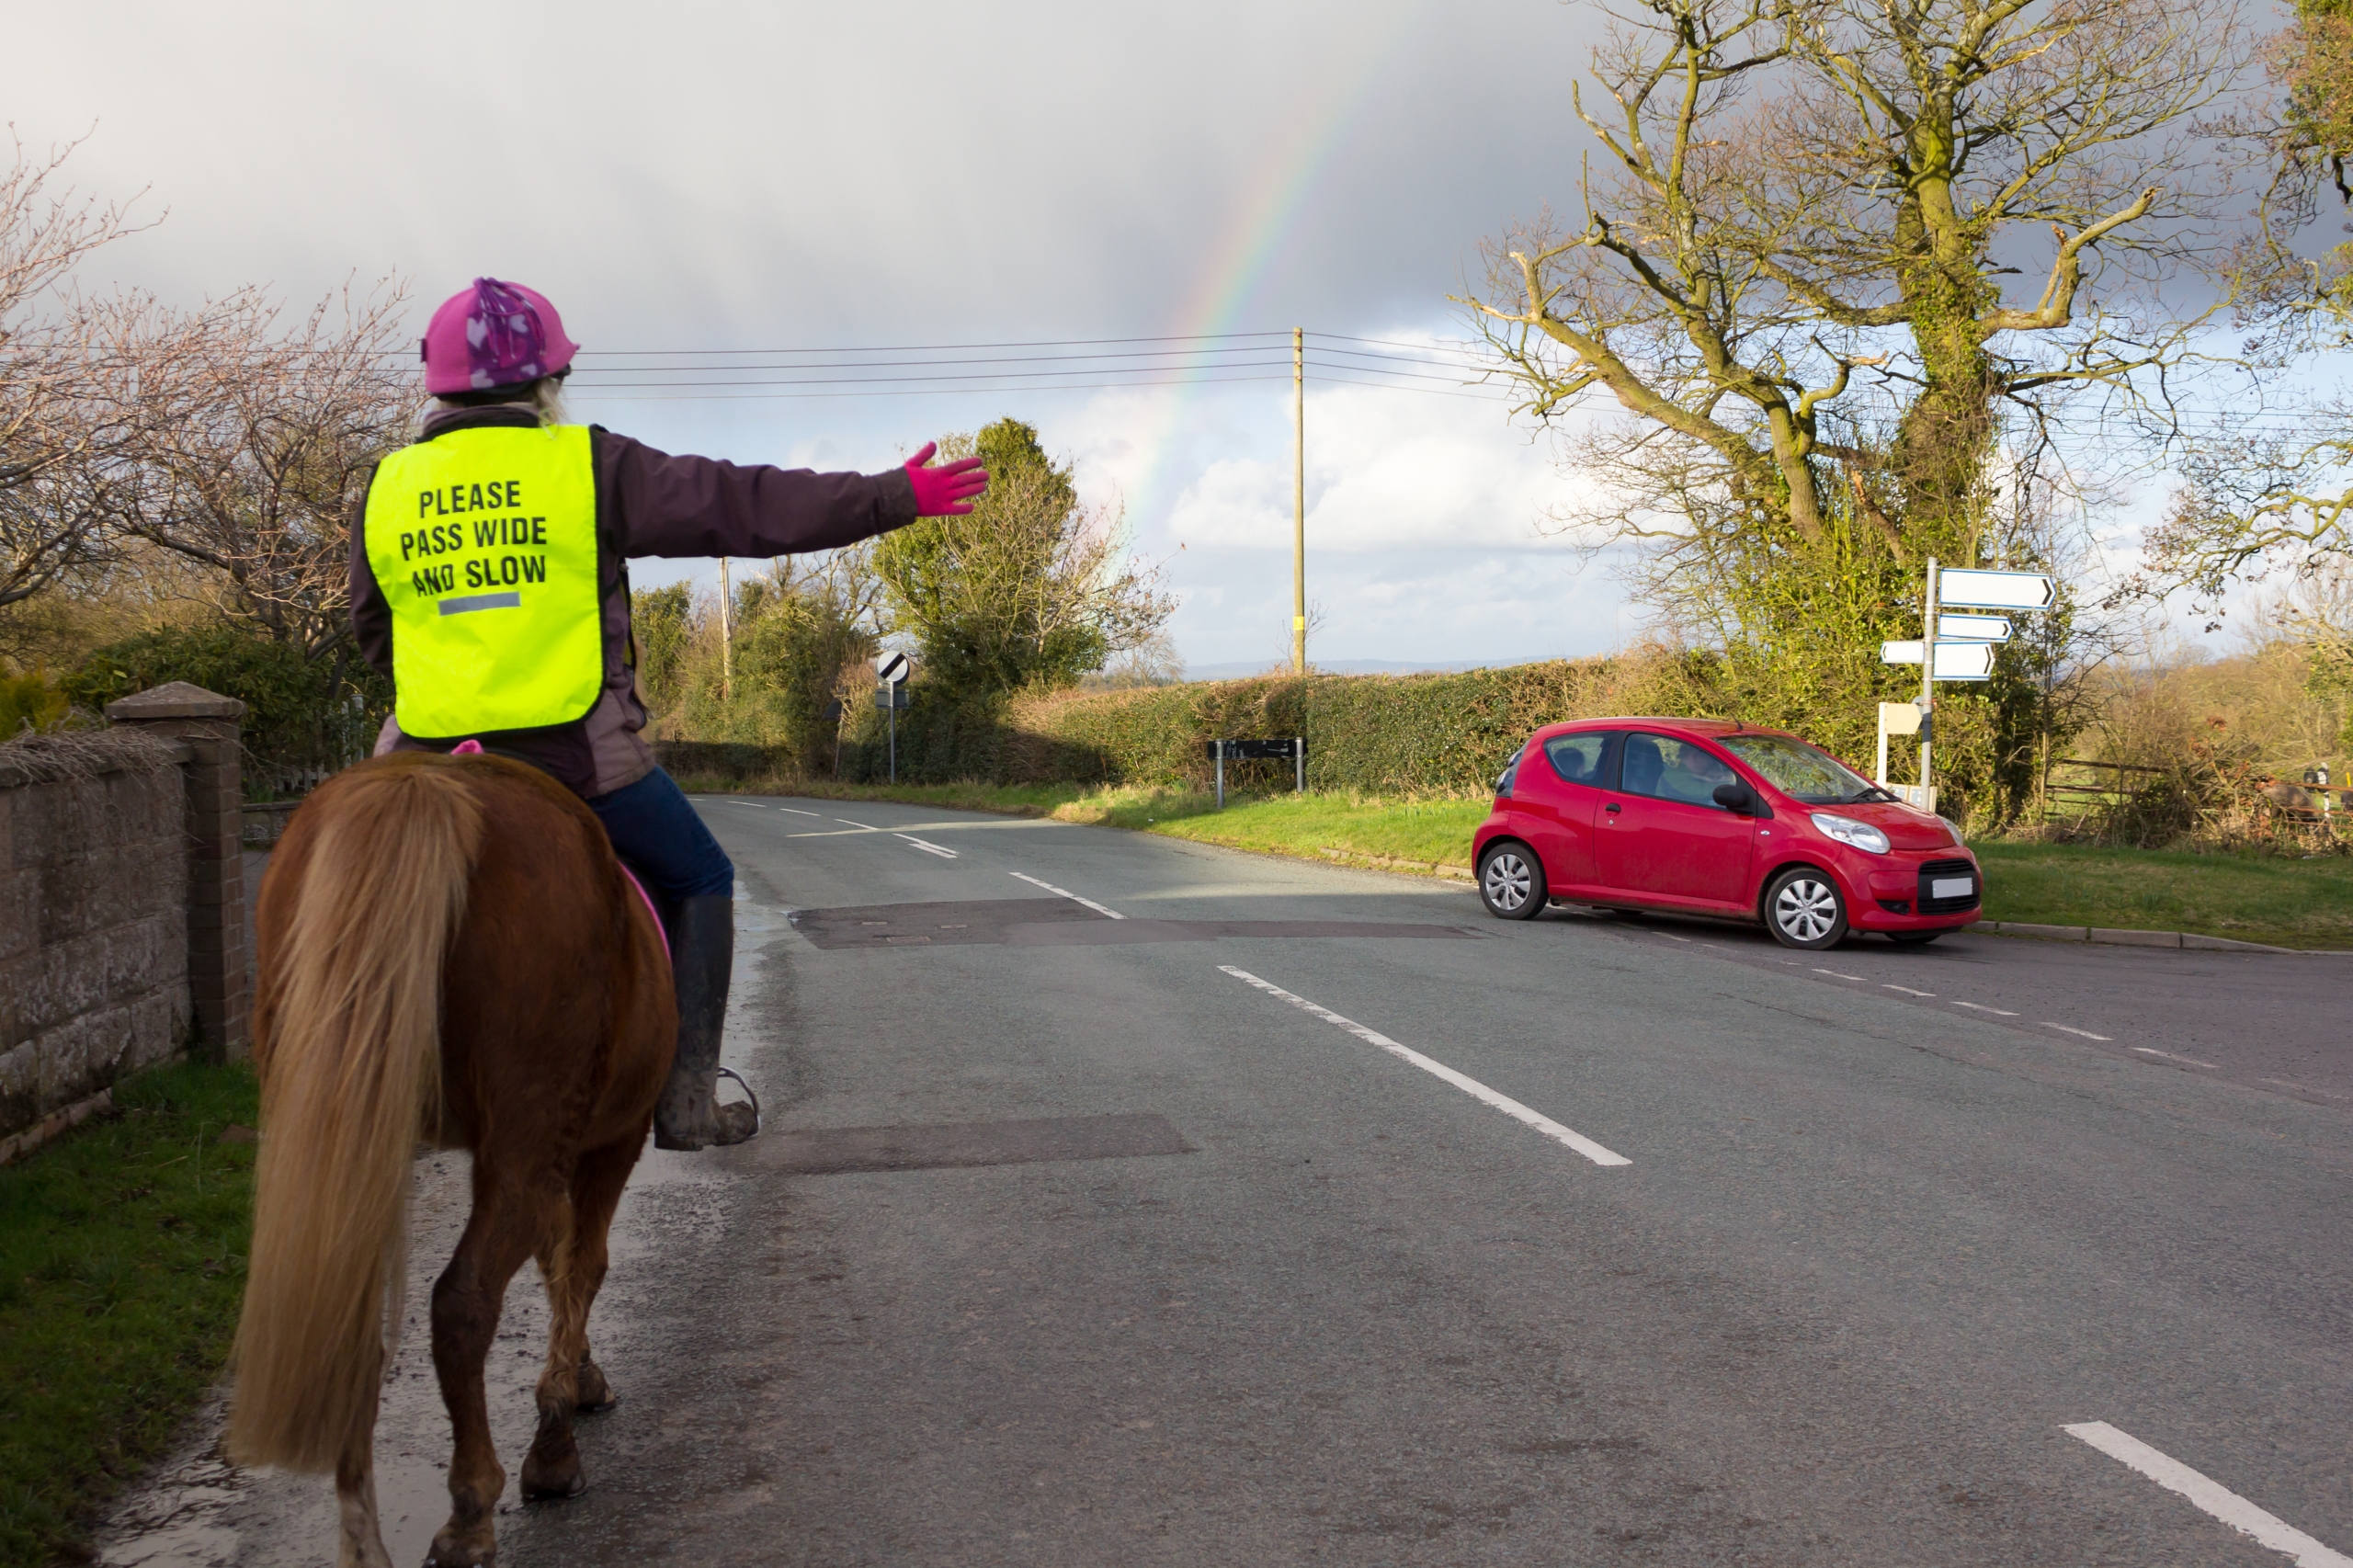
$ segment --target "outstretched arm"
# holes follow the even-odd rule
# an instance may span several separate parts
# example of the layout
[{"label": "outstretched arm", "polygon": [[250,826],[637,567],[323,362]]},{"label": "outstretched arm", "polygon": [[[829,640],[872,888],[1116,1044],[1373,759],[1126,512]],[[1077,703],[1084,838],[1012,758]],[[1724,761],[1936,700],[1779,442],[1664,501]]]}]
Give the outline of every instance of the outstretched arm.
[{"label": "outstretched arm", "polygon": [[624,557],[777,556],[836,548],[902,527],[919,515],[916,485],[904,468],[872,475],[847,472],[826,473],[666,454],[636,440],[598,430],[596,453],[600,505],[616,546]]}]

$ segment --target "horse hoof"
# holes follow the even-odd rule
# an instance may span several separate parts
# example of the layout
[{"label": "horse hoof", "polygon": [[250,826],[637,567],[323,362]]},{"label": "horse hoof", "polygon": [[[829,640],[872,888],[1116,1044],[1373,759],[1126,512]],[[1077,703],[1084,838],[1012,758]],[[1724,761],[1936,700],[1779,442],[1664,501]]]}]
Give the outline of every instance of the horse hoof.
[{"label": "horse hoof", "polygon": [[577,1412],[586,1414],[600,1414],[613,1410],[620,1402],[604,1375],[592,1360],[584,1357],[577,1374],[575,1408]]},{"label": "horse hoof", "polygon": [[519,1490],[526,1502],[565,1500],[579,1495],[587,1489],[587,1481],[574,1450],[560,1460],[542,1462],[537,1454],[527,1457],[519,1481]]},{"label": "horse hoof", "polygon": [[437,1537],[426,1560],[425,1568],[494,1568],[496,1554],[494,1540],[488,1545],[475,1547],[445,1533]]}]

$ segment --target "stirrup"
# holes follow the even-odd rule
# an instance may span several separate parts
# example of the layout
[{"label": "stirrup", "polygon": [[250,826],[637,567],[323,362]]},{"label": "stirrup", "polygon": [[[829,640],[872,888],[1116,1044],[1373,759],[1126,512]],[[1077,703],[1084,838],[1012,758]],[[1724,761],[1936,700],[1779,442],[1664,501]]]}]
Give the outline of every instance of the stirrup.
[{"label": "stirrup", "polygon": [[722,1065],[715,1069],[713,1105],[714,1122],[721,1108],[715,1097],[716,1082],[720,1078],[732,1079],[743,1089],[750,1102],[753,1120],[752,1131],[743,1142],[759,1133],[763,1125],[758,1099],[747,1081],[737,1072]]}]

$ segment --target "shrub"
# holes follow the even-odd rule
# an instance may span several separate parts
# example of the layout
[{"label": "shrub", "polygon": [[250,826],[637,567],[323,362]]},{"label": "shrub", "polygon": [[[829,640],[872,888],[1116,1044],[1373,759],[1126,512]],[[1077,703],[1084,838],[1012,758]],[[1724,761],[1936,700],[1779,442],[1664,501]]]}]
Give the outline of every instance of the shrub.
[{"label": "shrub", "polygon": [[183,681],[246,703],[242,730],[250,788],[296,771],[338,767],[368,753],[392,701],[391,683],[355,657],[306,659],[300,650],[237,624],[219,621],[209,625],[160,628],[104,647],[63,684],[74,702],[97,710],[116,699],[170,681]]},{"label": "shrub", "polygon": [[70,699],[42,671],[12,677],[0,673],[0,741],[5,741],[28,730],[44,733],[65,721],[71,710]]},{"label": "shrub", "polygon": [[[1422,676],[1279,676],[1098,693],[1029,694],[993,705],[956,704],[920,681],[899,731],[900,778],[908,781],[1074,782],[1202,786],[1211,776],[1205,743],[1211,739],[1307,736],[1309,788],[1415,796],[1483,792],[1533,728],[1564,719],[1613,714],[1701,715],[1723,711],[1720,665],[1711,654],[1650,647],[1620,656]],[[871,780],[885,772],[884,713],[861,708],[846,718],[845,778]],[[1283,789],[1292,781],[1289,762],[1228,763],[1230,788]]]}]

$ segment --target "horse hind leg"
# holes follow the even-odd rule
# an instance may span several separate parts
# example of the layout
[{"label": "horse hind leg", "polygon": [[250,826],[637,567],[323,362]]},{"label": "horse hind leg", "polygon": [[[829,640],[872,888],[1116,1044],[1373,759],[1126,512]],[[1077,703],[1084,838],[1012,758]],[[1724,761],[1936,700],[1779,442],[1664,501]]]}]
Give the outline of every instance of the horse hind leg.
[{"label": "horse hind leg", "polygon": [[539,1260],[551,1308],[551,1329],[547,1358],[536,1392],[538,1428],[520,1476],[521,1492],[528,1501],[576,1497],[587,1488],[571,1424],[577,1403],[580,1368],[586,1359],[585,1317],[573,1279],[578,1268],[576,1214],[568,1203],[563,1221],[540,1250]]},{"label": "horse hind leg", "polygon": [[590,1352],[586,1328],[588,1314],[607,1272],[609,1222],[642,1142],[642,1131],[636,1139],[588,1152],[581,1160],[573,1185],[566,1233],[541,1253],[540,1261],[550,1297],[552,1319],[547,1362],[537,1390],[540,1428],[521,1478],[526,1496],[553,1498],[574,1496],[586,1487],[571,1424],[575,1412],[597,1413],[613,1408],[619,1402]]},{"label": "horse hind leg", "polygon": [[455,1437],[449,1482],[452,1516],[434,1539],[426,1568],[485,1568],[496,1560],[494,1512],[506,1481],[489,1428],[483,1375],[507,1285],[515,1272],[540,1245],[553,1218],[546,1200],[501,1182],[496,1172],[484,1170],[477,1154],[475,1205],[456,1254],[433,1288],[433,1357]]},{"label": "horse hind leg", "polygon": [[586,1320],[608,1272],[609,1228],[621,1194],[645,1142],[642,1131],[631,1138],[589,1153],[582,1161],[574,1186],[575,1244],[572,1285],[577,1295],[577,1312],[582,1329],[581,1352],[577,1380],[577,1407],[582,1413],[597,1414],[613,1409],[620,1401],[591,1356],[585,1332]]}]

